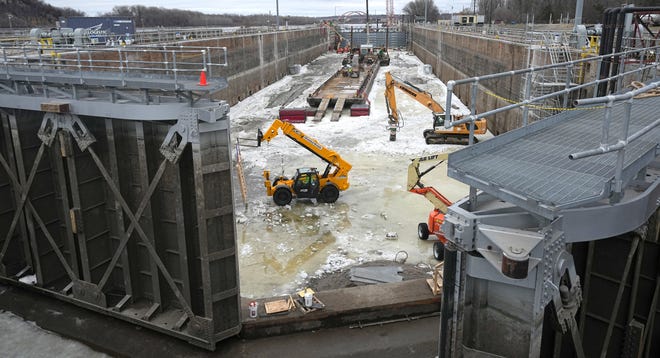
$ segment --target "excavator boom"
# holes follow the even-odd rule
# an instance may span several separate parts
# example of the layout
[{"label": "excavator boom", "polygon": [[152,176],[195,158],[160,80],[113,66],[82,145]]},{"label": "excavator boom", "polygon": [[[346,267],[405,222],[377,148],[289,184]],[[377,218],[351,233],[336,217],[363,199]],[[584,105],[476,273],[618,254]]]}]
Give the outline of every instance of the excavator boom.
[{"label": "excavator boom", "polygon": [[[455,126],[450,129],[445,129],[443,121],[445,109],[436,101],[435,101],[430,93],[406,81],[393,76],[389,71],[385,73],[385,97],[388,114],[388,129],[390,133],[390,141],[396,141],[396,133],[400,127],[401,119],[401,114],[397,107],[395,88],[397,88],[430,110],[433,116],[433,129],[428,129],[424,131],[424,136],[427,144],[439,144],[448,143],[467,144],[467,140],[470,133],[469,127],[464,124],[459,126]],[[486,121],[483,119],[475,122],[475,134],[486,134]],[[461,118],[453,115],[452,115],[452,120],[457,120]]]}]

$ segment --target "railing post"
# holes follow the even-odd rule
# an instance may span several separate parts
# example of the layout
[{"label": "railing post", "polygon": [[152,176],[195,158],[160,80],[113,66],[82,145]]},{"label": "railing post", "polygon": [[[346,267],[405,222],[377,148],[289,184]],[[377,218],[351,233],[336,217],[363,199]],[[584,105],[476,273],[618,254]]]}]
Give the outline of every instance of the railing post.
[{"label": "railing post", "polygon": [[[23,52],[24,66],[26,66],[28,68],[30,67],[25,46],[22,47]],[[38,47],[38,51],[40,51],[41,46],[39,43]]]},{"label": "railing post", "polygon": [[[594,81],[594,86],[592,99],[598,97],[598,88],[600,83],[600,79],[599,78]],[[597,64],[596,74],[600,74],[603,58],[601,57]]]},{"label": "railing post", "polygon": [[207,66],[207,63],[210,63],[210,61],[207,62],[207,50],[203,49],[201,50],[201,54],[203,61],[203,68],[202,70],[206,72],[209,77],[211,74],[210,70]]},{"label": "railing post", "polygon": [[[447,129],[451,127],[452,120],[451,115],[451,110],[452,106],[451,105],[453,93],[454,82],[455,81],[451,80],[447,83],[446,95],[445,110],[445,114],[444,127]],[[226,55],[226,50],[225,53]]]},{"label": "railing post", "polygon": [[529,101],[531,94],[531,90],[532,78],[534,73],[533,70],[529,72],[528,71],[526,78],[525,89],[525,93],[523,101],[524,101],[528,102],[528,103],[523,106],[523,119],[522,117],[523,123],[523,127],[527,126],[528,122],[529,109]]},{"label": "railing post", "polygon": [[46,82],[45,81],[45,76],[43,68],[42,52],[41,50],[39,51],[38,52],[38,56],[39,66],[41,77],[42,83]]},{"label": "railing post", "polygon": [[[471,117],[476,115],[477,96],[477,92],[479,84],[479,80],[478,76],[472,84],[471,95],[471,101],[470,105]],[[470,186],[469,193],[469,209],[472,211],[476,209],[477,205],[477,192],[476,187]],[[468,144],[471,145],[474,143],[474,129],[475,123],[473,119],[469,125],[470,130],[469,135]]]},{"label": "railing post", "polygon": [[608,95],[608,100],[605,106],[604,115],[605,116],[602,127],[601,144],[600,142],[601,147],[607,146],[609,141],[609,127],[611,120],[611,113],[613,105],[614,100],[614,96]]},{"label": "railing post", "polygon": [[623,76],[625,64],[625,57],[628,56],[628,52],[627,52],[623,55],[618,56],[619,65],[618,70],[616,82],[616,93],[618,93],[621,91],[623,80]]},{"label": "railing post", "polygon": [[174,50],[171,51],[172,57],[172,67],[174,78],[175,86],[178,90],[178,83],[177,66],[176,51]]},{"label": "railing post", "polygon": [[119,48],[117,49],[118,53],[118,59],[119,63],[120,77],[122,83],[122,87],[126,85],[125,80],[125,76],[122,59],[122,53],[121,48]]},{"label": "railing post", "polygon": [[78,67],[80,84],[84,84],[84,81],[82,67],[80,52],[80,48],[76,48],[76,52],[77,66]]},{"label": "railing post", "polygon": [[610,200],[610,202],[617,202],[621,200],[623,190],[622,185],[622,173],[624,164],[626,147],[628,141],[628,137],[630,118],[631,111],[634,99],[633,96],[624,103],[625,108],[624,111],[624,120],[622,124],[622,130],[621,137],[619,141],[624,146],[617,152],[617,160],[615,170],[614,194]]},{"label": "railing post", "polygon": [[3,58],[5,66],[6,78],[8,79],[10,78],[9,71],[8,61],[7,58],[6,50],[3,46],[2,50],[3,52]]},{"label": "railing post", "polygon": [[573,64],[572,62],[568,64],[567,69],[565,85],[566,94],[565,92],[562,105],[563,110],[566,110],[568,107],[569,92],[568,91],[570,87],[571,83],[571,79],[573,78]]},{"label": "railing post", "polygon": [[[478,79],[472,84],[471,93],[471,105],[470,107],[471,115],[474,116],[476,115],[477,98],[479,82]],[[468,144],[470,145],[474,144],[474,127],[475,125],[474,120],[470,121],[469,130]]]},{"label": "railing post", "polygon": [[[643,68],[645,63],[645,51],[641,51],[640,62],[640,66],[638,66]],[[641,82],[643,81],[643,71],[640,71],[638,77],[638,81]]]}]

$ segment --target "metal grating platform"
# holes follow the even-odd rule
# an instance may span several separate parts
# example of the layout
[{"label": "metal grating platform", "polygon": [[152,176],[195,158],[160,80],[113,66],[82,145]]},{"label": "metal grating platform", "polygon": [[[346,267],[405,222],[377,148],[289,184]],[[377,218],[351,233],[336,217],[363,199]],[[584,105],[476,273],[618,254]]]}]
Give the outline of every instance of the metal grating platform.
[{"label": "metal grating platform", "polygon": [[[599,147],[602,134],[604,108],[599,109],[566,111],[533,124],[450,154],[448,162],[448,172],[449,176],[529,211],[551,219],[557,216],[559,210],[595,202],[610,196],[610,184],[614,178],[617,152],[574,160],[569,159],[569,154]],[[625,151],[625,159],[622,176],[624,184],[633,179],[639,170],[655,159],[660,138],[660,127],[656,127],[637,140],[628,144]],[[638,131],[659,118],[660,96],[635,101],[632,109],[629,134]],[[621,137],[624,107],[621,103],[612,108],[612,122],[610,126],[610,144],[615,143],[617,138]]]}]

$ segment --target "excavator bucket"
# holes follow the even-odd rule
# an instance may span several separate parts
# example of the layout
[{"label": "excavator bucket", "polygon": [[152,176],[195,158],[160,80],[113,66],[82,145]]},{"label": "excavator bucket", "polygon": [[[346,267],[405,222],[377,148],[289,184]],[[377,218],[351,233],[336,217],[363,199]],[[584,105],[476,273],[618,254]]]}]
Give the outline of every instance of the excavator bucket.
[{"label": "excavator bucket", "polygon": [[262,143],[263,136],[263,132],[259,129],[258,128],[257,139],[257,147],[260,147],[261,141]]}]

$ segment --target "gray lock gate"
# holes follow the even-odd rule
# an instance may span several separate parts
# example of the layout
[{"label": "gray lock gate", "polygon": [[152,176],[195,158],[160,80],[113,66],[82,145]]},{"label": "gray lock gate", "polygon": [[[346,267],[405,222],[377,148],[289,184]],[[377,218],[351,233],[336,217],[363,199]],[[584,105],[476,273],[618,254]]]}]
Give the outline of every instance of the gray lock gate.
[{"label": "gray lock gate", "polygon": [[[71,70],[61,55],[58,62],[37,52],[24,51],[13,61],[5,61],[6,75],[1,78],[0,113],[0,279],[19,285],[30,285],[49,295],[180,338],[212,350],[218,341],[240,332],[240,298],[233,207],[228,104],[204,98],[226,86],[224,79],[214,79],[204,86],[197,77],[181,75],[183,71],[198,72],[212,67],[209,48],[199,53],[200,67],[189,62],[177,68],[169,61],[153,61],[154,57],[185,58],[184,49],[153,51],[147,55],[136,49],[130,61],[142,63],[160,63],[163,73],[144,68],[132,75],[106,69],[113,58],[106,52],[100,54],[85,49],[85,55],[72,58]],[[124,66],[120,52],[117,64]]]}]

